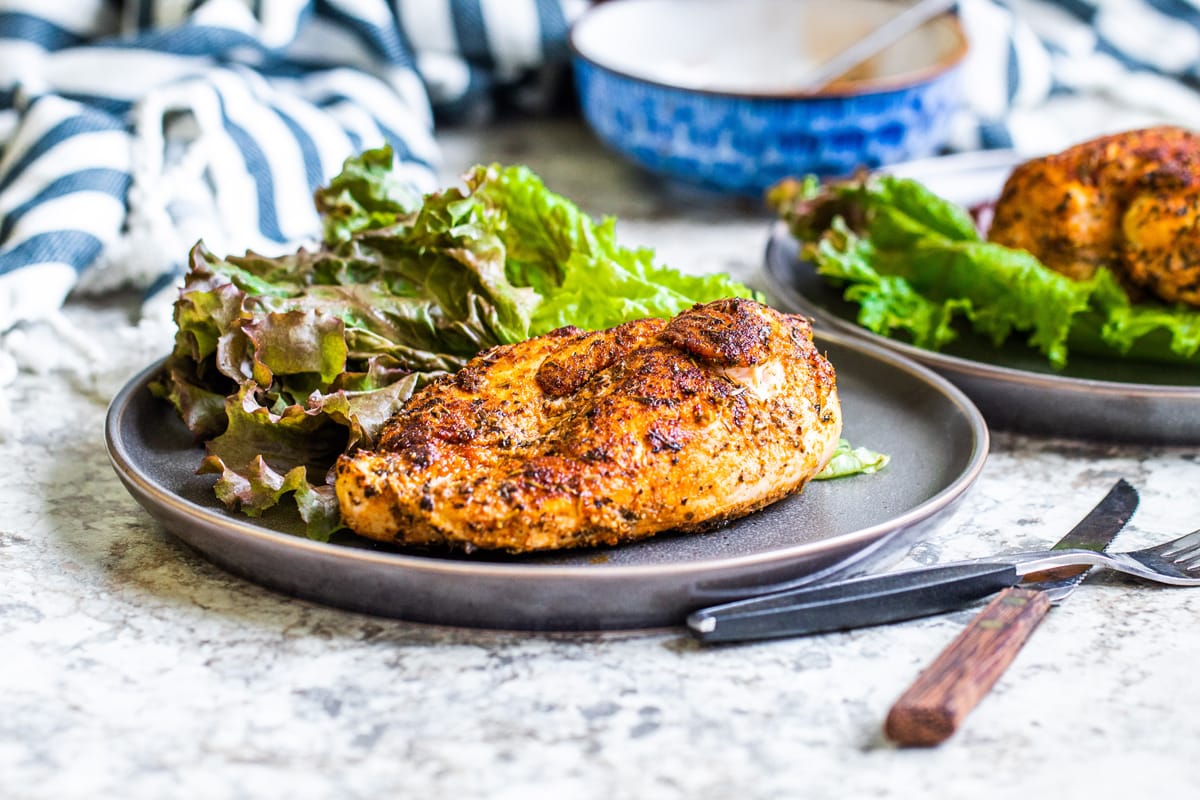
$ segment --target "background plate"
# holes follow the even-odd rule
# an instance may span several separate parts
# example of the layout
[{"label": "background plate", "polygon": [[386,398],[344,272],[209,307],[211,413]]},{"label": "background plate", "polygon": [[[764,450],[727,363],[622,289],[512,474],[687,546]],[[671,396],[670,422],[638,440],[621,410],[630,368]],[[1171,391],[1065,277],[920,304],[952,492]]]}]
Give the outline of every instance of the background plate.
[{"label": "background plate", "polygon": [[385,547],[347,533],[326,544],[296,536],[299,519],[283,514],[254,519],[225,510],[212,494],[213,477],[193,474],[203,454],[169,405],[152,397],[146,386],[160,366],[155,364],[131,381],[112,401],[106,423],[106,441],[113,466],[132,495],[170,531],[222,567],[276,590],[348,609],[418,621],[512,629],[573,630],[651,627],[678,624],[695,608],[773,588],[784,588],[828,575],[859,572],[882,563],[961,496],[980,472],[988,449],[988,431],[977,409],[952,385],[927,370],[879,348],[834,335],[818,339],[836,368],[848,439],[891,455],[891,466],[878,474],[810,484],[802,493],[717,530],[699,534],[665,535],[632,545],[534,556],[468,555]]},{"label": "background plate", "polygon": [[[798,260],[798,245],[781,221],[773,225],[765,256],[765,269],[777,306],[811,316],[819,329],[840,331],[908,357],[948,378],[973,400],[993,427],[1021,432],[1112,441],[1175,444],[1200,444],[1200,389],[1195,368],[1071,354],[1064,370],[1055,372],[1037,352],[1013,339],[1000,349],[981,339],[964,335],[940,352],[928,351],[866,331],[856,323],[858,306],[843,300],[840,291],[828,285],[809,262]],[[918,161],[896,166],[888,171],[919,180],[938,194],[967,206],[996,197],[1018,157],[1010,152],[985,152]]]}]

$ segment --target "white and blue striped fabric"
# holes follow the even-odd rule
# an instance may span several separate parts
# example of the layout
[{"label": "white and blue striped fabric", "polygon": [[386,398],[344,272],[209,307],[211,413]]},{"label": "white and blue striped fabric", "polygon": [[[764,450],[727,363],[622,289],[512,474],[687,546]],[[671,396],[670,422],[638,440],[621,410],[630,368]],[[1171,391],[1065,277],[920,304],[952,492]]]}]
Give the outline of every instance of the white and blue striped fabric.
[{"label": "white and blue striped fabric", "polygon": [[494,85],[517,83],[548,63],[564,61],[568,23],[587,3],[578,0],[0,0],[0,330],[53,313],[71,291],[101,291],[127,285],[149,287],[175,276],[192,243],[203,237],[216,252],[284,252],[310,240],[320,231],[311,192],[338,171],[345,157],[390,142],[400,174],[422,190],[433,189],[438,152],[433,139],[434,115],[454,115],[486,98]]},{"label": "white and blue striped fabric", "polygon": [[[566,30],[589,0],[0,0],[0,335],[22,321],[52,317],[69,293],[171,284],[190,246],[202,237],[214,252],[286,252],[319,233],[311,191],[338,171],[345,157],[386,142],[394,146],[401,174],[422,190],[433,189],[437,153],[434,120],[469,114],[499,86],[513,86],[566,58]],[[1164,120],[1200,128],[1200,10],[1192,0],[960,0],[960,13],[972,43],[965,79],[970,107],[955,135],[955,148],[1012,147],[1029,153],[1050,150],[1099,133]]]},{"label": "white and blue striped fabric", "polygon": [[972,45],[965,69],[970,112],[955,139],[955,149],[1011,148],[1028,155],[1055,151],[1090,137],[1164,122],[1200,129],[1200,2],[1196,0],[959,0],[959,12]]}]

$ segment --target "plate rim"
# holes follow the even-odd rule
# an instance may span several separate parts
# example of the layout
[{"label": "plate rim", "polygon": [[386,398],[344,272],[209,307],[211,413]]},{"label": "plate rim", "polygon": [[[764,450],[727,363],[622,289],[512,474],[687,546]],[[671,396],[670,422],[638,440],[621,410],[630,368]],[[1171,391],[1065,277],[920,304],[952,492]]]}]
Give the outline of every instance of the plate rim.
[{"label": "plate rim", "polygon": [[452,577],[463,576],[550,582],[568,578],[595,584],[650,576],[703,577],[718,571],[763,567],[799,560],[830,548],[854,548],[848,556],[837,561],[835,567],[867,551],[873,543],[932,518],[954,504],[977,481],[990,452],[990,432],[981,412],[962,390],[927,367],[869,342],[835,332],[817,331],[818,345],[824,340],[893,365],[932,386],[958,409],[972,435],[964,468],[934,495],[886,521],[835,536],[755,553],[726,557],[647,564],[624,564],[603,566],[469,561],[363,549],[309,539],[265,526],[255,518],[229,516],[164,489],[131,457],[121,429],[121,421],[130,411],[135,392],[146,391],[146,385],[161,368],[164,358],[154,362],[133,376],[112,398],[105,417],[105,444],[112,466],[135,499],[144,504],[134,488],[163,507],[272,546],[281,546],[310,552],[317,556]]}]

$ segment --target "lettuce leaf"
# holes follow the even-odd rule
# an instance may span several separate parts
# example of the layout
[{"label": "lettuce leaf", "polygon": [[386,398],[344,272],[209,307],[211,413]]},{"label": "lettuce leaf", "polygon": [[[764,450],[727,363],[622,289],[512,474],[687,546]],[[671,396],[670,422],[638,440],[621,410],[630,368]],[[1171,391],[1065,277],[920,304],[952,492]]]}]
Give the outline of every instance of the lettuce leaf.
[{"label": "lettuce leaf", "polygon": [[217,475],[215,494],[228,506],[256,516],[291,498],[313,538],[325,539],[340,526],[330,472],[338,454],[373,443],[382,424],[421,386],[464,365],[474,355],[494,345],[516,342],[567,324],[594,330],[645,316],[669,317],[694,304],[730,296],[754,297],[752,290],[724,276],[691,277],[655,263],[652,251],[618,245],[613,219],[596,222],[567,199],[552,192],[526,167],[477,166],[464,175],[463,185],[420,198],[392,172],[393,153],[385,147],[347,161],[342,172],[314,195],[323,221],[324,240],[317,248],[275,258],[250,253],[220,258],[197,243],[175,308],[176,344],[152,390],[172,404],[206,453],[200,471]]},{"label": "lettuce leaf", "polygon": [[322,218],[325,242],[347,242],[358,232],[393,224],[396,219],[419,206],[421,198],[411,185],[399,179],[393,172],[393,155],[389,147],[367,151],[345,162],[341,173],[333,178],[328,186],[319,188],[314,196],[316,207]]},{"label": "lettuce leaf", "polygon": [[817,480],[828,480],[860,474],[872,474],[886,467],[890,460],[890,456],[862,447],[853,447],[848,440],[840,438],[833,456],[823,469],[812,479]]},{"label": "lettuce leaf", "polygon": [[1029,253],[983,241],[968,211],[936,195],[914,180],[885,175],[873,175],[821,186],[815,178],[784,181],[771,190],[767,199],[802,245],[803,256],[813,261],[818,273],[843,288],[843,298],[858,305],[858,324],[876,333],[904,339],[919,347],[938,351],[957,338],[964,327],[998,346],[1013,336],[1021,336],[1056,368],[1065,366],[1070,351],[1169,362],[1200,360],[1200,311],[1151,303],[1133,303],[1112,273],[1102,267],[1089,280],[1075,281],[1047,268]]}]

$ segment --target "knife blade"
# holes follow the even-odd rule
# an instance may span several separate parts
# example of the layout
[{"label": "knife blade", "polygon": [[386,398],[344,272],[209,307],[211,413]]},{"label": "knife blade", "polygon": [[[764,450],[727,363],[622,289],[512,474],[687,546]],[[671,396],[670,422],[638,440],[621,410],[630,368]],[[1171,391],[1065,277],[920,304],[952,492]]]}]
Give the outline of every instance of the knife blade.
[{"label": "knife blade", "polygon": [[[705,642],[725,642],[809,634],[892,622],[953,610],[1023,581],[1027,571],[1017,567],[1026,554],[969,561],[850,579],[746,599],[698,610],[688,617],[687,623],[693,635]],[[1137,503],[1137,491],[1125,481],[1119,481],[1100,503],[1052,548],[1103,550],[1133,513]],[[1086,568],[1068,568],[1053,575],[1027,576],[1035,580],[1049,581],[1045,587],[1054,599],[1065,595],[1081,579]]]},{"label": "knife blade", "polygon": [[[1084,579],[1091,568],[1074,568],[1071,574],[1045,574],[1042,580],[1000,592],[917,678],[890,709],[883,728],[886,736],[900,746],[935,746],[949,738],[1005,671],[1052,605],[1064,601]],[[1100,505],[1056,544],[1053,549],[1081,548],[1104,552],[1137,507],[1138,492],[1122,478],[1112,489]]]}]

